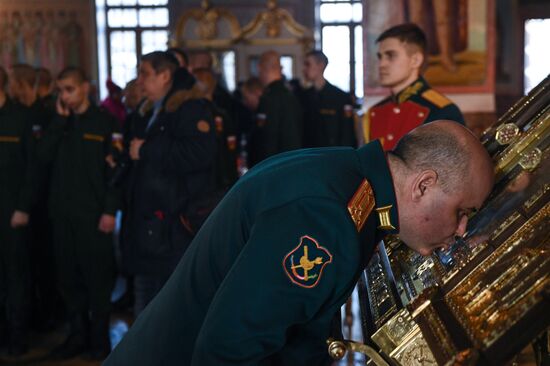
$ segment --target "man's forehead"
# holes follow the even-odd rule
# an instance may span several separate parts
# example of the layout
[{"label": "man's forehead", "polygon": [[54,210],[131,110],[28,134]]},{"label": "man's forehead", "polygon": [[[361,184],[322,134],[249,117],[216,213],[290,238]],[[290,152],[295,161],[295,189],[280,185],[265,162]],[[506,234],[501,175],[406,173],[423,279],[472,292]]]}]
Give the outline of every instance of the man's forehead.
[{"label": "man's forehead", "polygon": [[83,82],[78,82],[76,78],[72,76],[68,76],[65,78],[57,80],[57,85],[60,87],[79,87],[83,85],[85,83]]},{"label": "man's forehead", "polygon": [[148,61],[142,61],[139,66],[139,70],[142,71],[149,71],[153,70],[153,68],[150,62]]},{"label": "man's forehead", "polygon": [[396,52],[401,51],[405,51],[410,54],[411,53],[416,52],[420,50],[418,46],[414,44],[408,43],[397,38],[393,37],[389,37],[379,42],[378,48],[380,52],[387,52],[394,51]]}]

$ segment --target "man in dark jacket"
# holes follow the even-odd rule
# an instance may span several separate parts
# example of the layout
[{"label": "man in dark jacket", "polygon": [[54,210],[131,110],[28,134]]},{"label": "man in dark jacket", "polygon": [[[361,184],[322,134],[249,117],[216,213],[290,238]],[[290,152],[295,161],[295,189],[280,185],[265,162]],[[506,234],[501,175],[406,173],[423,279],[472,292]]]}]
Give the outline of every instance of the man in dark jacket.
[{"label": "man in dark jacket", "polygon": [[135,311],[137,315],[158,292],[172,272],[190,242],[197,225],[197,201],[214,190],[214,161],[216,149],[216,138],[214,125],[206,103],[200,91],[193,87],[194,79],[184,68],[178,68],[177,60],[170,53],[158,51],[142,56],[137,83],[142,87],[146,99],[140,107],[133,124],[134,131],[130,141],[129,153],[132,160],[126,197],[128,202],[124,230],[123,254],[122,258],[125,271],[134,275]]},{"label": "man in dark jacket", "polygon": [[259,65],[259,77],[265,89],[261,97],[256,118],[256,124],[252,127],[249,140],[250,162],[253,165],[273,155],[302,147],[302,138],[303,120],[302,111],[298,100],[286,86],[283,79],[279,53],[272,51],[267,51],[261,55]]},{"label": "man in dark jacket", "polygon": [[313,85],[302,93],[301,101],[304,109],[305,120],[304,131],[304,147],[343,146],[357,147],[353,114],[353,104],[350,94],[343,91],[326,80],[323,75],[325,69],[328,64],[328,59],[323,52],[315,50],[308,53],[304,62],[304,78]]},{"label": "man in dark jacket", "polygon": [[[27,238],[28,232],[29,215],[35,190],[34,183],[34,153],[35,141],[32,134],[32,127],[31,122],[22,106],[16,104],[8,98],[5,92],[7,77],[5,70],[0,67],[0,220],[0,310],[5,310],[7,322],[8,354],[18,356],[25,352],[27,348],[27,340],[30,298],[30,265],[29,250]],[[0,333],[3,323],[4,314],[0,314]]]},{"label": "man in dark jacket", "polygon": [[88,97],[89,83],[83,71],[69,66],[59,74],[57,81],[59,96],[56,106],[57,116],[53,119],[37,147],[37,158],[44,164],[52,163],[49,206],[54,232],[54,246],[58,282],[66,305],[71,325],[71,331],[66,341],[52,352],[51,358],[65,359],[73,357],[89,349],[91,359],[102,360],[110,350],[109,332],[110,296],[114,281],[113,231],[115,227],[115,213],[119,207],[120,193],[108,185],[112,172],[106,161],[117,147],[118,135],[116,122],[110,115],[91,104]]}]

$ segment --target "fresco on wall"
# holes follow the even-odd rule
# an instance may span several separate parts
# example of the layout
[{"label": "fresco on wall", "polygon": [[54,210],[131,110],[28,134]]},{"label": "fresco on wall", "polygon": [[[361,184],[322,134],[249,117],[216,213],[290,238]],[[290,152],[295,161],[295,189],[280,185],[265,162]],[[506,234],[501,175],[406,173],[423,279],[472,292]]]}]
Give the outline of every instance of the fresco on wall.
[{"label": "fresco on wall", "polygon": [[426,34],[428,42],[428,53],[427,68],[424,75],[431,84],[441,90],[456,92],[467,92],[492,91],[494,83],[494,63],[493,59],[494,27],[494,0],[370,0],[365,7],[366,73],[367,89],[376,93],[378,84],[377,59],[376,55],[377,47],[375,40],[384,30],[394,25],[406,22],[413,22],[419,25]]},{"label": "fresco on wall", "polygon": [[25,63],[37,67],[46,67],[55,74],[67,66],[78,66],[89,72],[89,66],[86,61],[85,48],[86,42],[84,28],[79,17],[77,10],[38,9],[34,6],[33,10],[1,10],[0,15],[0,63],[4,68],[17,63]]}]

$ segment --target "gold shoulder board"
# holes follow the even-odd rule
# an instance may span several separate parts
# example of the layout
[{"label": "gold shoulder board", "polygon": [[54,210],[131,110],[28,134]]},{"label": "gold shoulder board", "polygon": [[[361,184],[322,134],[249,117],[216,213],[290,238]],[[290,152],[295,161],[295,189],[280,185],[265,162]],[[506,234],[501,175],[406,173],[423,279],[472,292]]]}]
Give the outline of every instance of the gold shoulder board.
[{"label": "gold shoulder board", "polygon": [[440,108],[446,107],[447,105],[452,104],[452,101],[448,99],[448,98],[436,91],[432,89],[430,89],[422,93],[422,97],[429,101]]},{"label": "gold shoulder board", "polygon": [[356,226],[358,232],[360,231],[366,222],[368,217],[372,211],[375,206],[375,200],[373,191],[371,186],[369,182],[365,178],[351,199],[348,204],[348,210]]}]

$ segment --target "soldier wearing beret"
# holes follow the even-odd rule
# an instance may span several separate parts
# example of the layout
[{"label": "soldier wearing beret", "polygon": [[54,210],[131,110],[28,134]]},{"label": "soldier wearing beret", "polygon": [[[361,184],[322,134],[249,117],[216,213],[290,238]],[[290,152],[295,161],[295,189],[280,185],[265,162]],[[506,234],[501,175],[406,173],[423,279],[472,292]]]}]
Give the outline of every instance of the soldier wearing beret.
[{"label": "soldier wearing beret", "polygon": [[306,81],[313,85],[304,91],[302,99],[305,117],[304,122],[304,147],[343,146],[357,147],[353,114],[353,103],[350,95],[327,81],[323,75],[325,69],[328,64],[328,58],[319,50],[308,52],[304,64],[304,74]]},{"label": "soldier wearing beret", "polygon": [[387,234],[396,232],[409,247],[426,256],[436,249],[449,246],[457,235],[465,233],[469,213],[481,206],[493,186],[493,169],[490,157],[474,135],[455,122],[441,121],[420,127],[400,141],[395,150],[386,154],[377,140],[356,150],[348,147],[308,149],[281,154],[259,164],[242,177],[226,196],[197,235],[170,280],[107,359],[103,366],[144,365],[168,365],[217,366],[242,365],[330,365],[325,341],[330,335],[332,319],[349,296],[379,241]]},{"label": "soldier wearing beret", "polygon": [[421,71],[426,61],[426,37],[422,30],[415,24],[402,24],[391,28],[382,33],[377,39],[379,64],[379,84],[390,89],[391,95],[369,109],[363,119],[363,131],[365,141],[380,139],[385,150],[389,150],[393,148],[401,137],[414,128],[424,123],[442,119],[451,120],[464,125],[464,119],[458,107],[446,97],[432,88],[421,75]]},{"label": "soldier wearing beret", "polygon": [[106,112],[91,103],[88,97],[90,84],[82,69],[69,67],[60,72],[57,81],[59,92],[56,108],[57,113],[37,145],[37,158],[44,164],[52,164],[49,200],[49,209],[54,231],[54,249],[58,282],[66,307],[70,323],[70,332],[64,343],[52,351],[51,359],[67,359],[87,351],[92,359],[102,360],[110,350],[109,330],[110,296],[114,282],[114,256],[112,244],[115,225],[115,214],[120,205],[120,191],[108,185],[113,169],[108,163],[109,157],[121,148],[120,143],[122,138],[115,120]]}]

